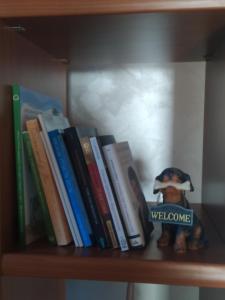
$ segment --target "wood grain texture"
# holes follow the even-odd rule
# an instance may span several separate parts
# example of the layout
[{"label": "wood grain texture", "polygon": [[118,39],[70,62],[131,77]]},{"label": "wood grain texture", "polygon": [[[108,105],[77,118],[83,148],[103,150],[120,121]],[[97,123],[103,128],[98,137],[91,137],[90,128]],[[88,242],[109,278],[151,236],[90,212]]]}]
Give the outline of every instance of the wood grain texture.
[{"label": "wood grain texture", "polygon": [[65,284],[63,280],[46,279],[41,278],[9,277],[2,277],[2,295],[1,300],[30,300],[28,299],[37,300],[52,300],[50,299],[59,300],[66,300],[66,291]]},{"label": "wood grain texture", "polygon": [[0,252],[4,252],[15,247],[17,242],[16,221],[16,194],[15,169],[12,122],[12,106],[10,85],[14,83],[22,84],[27,87],[47,94],[54,97],[59,97],[66,105],[66,66],[60,64],[55,61],[45,52],[15,33],[7,30],[0,24],[0,64],[1,66],[0,73],[0,139],[2,142],[0,149],[0,248]]},{"label": "wood grain texture", "polygon": [[0,17],[32,16],[48,16],[71,15],[94,14],[124,13],[141,12],[147,12],[191,10],[196,11],[198,10],[221,9],[225,8],[225,1],[223,0],[218,1],[212,0],[144,0],[140,1],[136,0],[74,0],[66,0],[62,1],[58,0],[23,0],[19,1],[15,0],[1,0],[0,7]]},{"label": "wood grain texture", "polygon": [[212,58],[207,62],[206,75],[205,102],[204,136],[203,168],[203,181],[202,185],[203,195],[202,197],[204,205],[208,212],[210,217],[214,223],[216,229],[225,243],[225,231],[223,226],[225,217],[225,170],[224,166],[225,160],[225,135],[224,118],[225,104],[224,100],[225,92],[225,35],[224,31],[218,32],[219,42],[217,40],[217,50]]},{"label": "wood grain texture", "polygon": [[131,251],[122,254],[119,250],[102,250],[94,248],[86,249],[77,249],[72,246],[68,247],[51,247],[44,243],[36,243],[22,252],[16,251],[4,255],[3,260],[3,275],[66,278],[73,278],[91,280],[95,280],[139,282],[184,285],[216,287],[225,287],[225,246],[218,237],[207,217],[202,210],[198,210],[198,214],[205,224],[209,242],[209,247],[196,252],[188,252],[184,255],[176,254],[172,248],[158,249],[156,241],[160,234],[159,229],[155,230],[152,240],[146,249]]},{"label": "wood grain texture", "polygon": [[112,68],[122,64],[139,63],[149,63],[157,61],[196,61],[203,60],[216,49],[212,46],[217,44],[221,37],[217,33],[224,29],[225,23],[225,11],[216,11],[212,12],[203,12],[155,13],[137,14],[85,16],[51,17],[25,18],[16,18],[4,20],[8,26],[20,26],[24,27],[25,31],[20,33],[47,51],[53,56],[59,59],[68,59],[71,69],[78,69],[79,67],[87,69],[93,67],[98,69],[106,67]]}]

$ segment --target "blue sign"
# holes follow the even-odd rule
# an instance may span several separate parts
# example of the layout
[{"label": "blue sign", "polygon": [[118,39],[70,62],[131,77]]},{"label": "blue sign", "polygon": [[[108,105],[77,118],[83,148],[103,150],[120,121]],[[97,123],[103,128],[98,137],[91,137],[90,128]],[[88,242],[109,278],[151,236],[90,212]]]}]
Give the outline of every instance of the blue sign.
[{"label": "blue sign", "polygon": [[150,221],[155,222],[167,223],[172,224],[181,225],[192,226],[193,224],[193,210],[191,209],[186,209],[181,206],[173,204],[160,204],[158,205],[150,208]]}]

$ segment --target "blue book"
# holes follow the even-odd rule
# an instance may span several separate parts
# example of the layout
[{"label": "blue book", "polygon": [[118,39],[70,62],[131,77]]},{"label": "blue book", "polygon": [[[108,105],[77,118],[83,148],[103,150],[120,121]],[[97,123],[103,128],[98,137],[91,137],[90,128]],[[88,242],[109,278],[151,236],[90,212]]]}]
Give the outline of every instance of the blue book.
[{"label": "blue book", "polygon": [[80,233],[84,246],[87,247],[92,246],[93,242],[93,234],[83,202],[81,195],[71,164],[61,133],[57,130],[53,130],[48,133],[53,149],[60,171],[66,188],[71,205]]}]

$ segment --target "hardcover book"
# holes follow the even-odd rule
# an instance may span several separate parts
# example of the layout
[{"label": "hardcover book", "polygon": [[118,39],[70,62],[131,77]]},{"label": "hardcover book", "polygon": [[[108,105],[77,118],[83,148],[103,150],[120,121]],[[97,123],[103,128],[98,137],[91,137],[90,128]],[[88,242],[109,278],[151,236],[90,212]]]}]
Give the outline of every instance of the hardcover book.
[{"label": "hardcover book", "polygon": [[[127,251],[129,248],[124,228],[118,210],[116,201],[117,201],[112,188],[107,172],[105,165],[104,157],[102,151],[100,141],[97,137],[91,137],[90,140],[95,159],[98,167],[99,172],[104,189],[113,221],[118,240],[122,251]],[[105,136],[104,139],[102,137],[102,143],[106,144],[107,143],[106,138]],[[107,140],[111,140],[109,136]]]},{"label": "hardcover book", "polygon": [[150,234],[153,229],[153,225],[148,219],[148,210],[146,201],[141,188],[128,142],[118,143],[104,146],[103,149],[107,163],[115,189],[117,197],[126,228],[131,247],[137,248],[145,246]]},{"label": "hardcover book", "polygon": [[[34,214],[30,216],[30,225],[32,226],[33,222],[36,226],[37,219],[38,220],[41,218],[37,215],[39,212],[39,207],[41,207],[41,211],[42,215],[44,221],[45,229],[49,242],[56,245],[56,241],[54,232],[47,205],[40,178],[38,170],[34,156],[32,147],[28,132],[24,131],[22,134],[23,136],[23,140],[25,148],[25,152],[26,152],[31,170],[33,180],[34,180],[35,185],[38,196],[39,201],[38,205],[36,205],[32,211],[34,211]],[[43,230],[42,222],[41,221],[40,227],[40,231]]]},{"label": "hardcover book", "polygon": [[59,131],[60,130],[53,130],[48,133],[54,152],[59,167],[61,172],[62,176],[68,195],[74,215],[75,216],[80,233],[84,246],[87,247],[91,246],[93,244],[93,240],[92,231],[86,211],[83,202],[76,178],[74,174],[68,154],[64,143],[63,138]]},{"label": "hardcover book", "polygon": [[75,127],[71,127],[66,129],[65,128],[63,135],[64,139],[70,158],[77,180],[84,202],[89,218],[95,237],[97,244],[102,248],[107,248],[107,243],[106,234],[103,227],[99,214],[91,187],[90,179],[87,167],[82,150],[78,136]]},{"label": "hardcover book", "polygon": [[42,133],[41,135],[43,139],[43,143],[45,147],[46,153],[49,161],[53,176],[65,213],[73,238],[76,247],[82,247],[83,243],[80,234],[75,216],[73,212],[66,188],[55,156],[49,137],[48,132],[57,129],[63,129],[69,126],[69,121],[65,118],[63,114],[54,110],[50,110],[38,115],[38,118],[42,129]]},{"label": "hardcover book", "polygon": [[98,169],[94,156],[91,146],[90,140],[89,137],[84,137],[80,139],[81,146],[84,154],[85,159],[88,169],[91,180],[91,184],[92,188],[96,201],[97,206],[100,213],[105,229],[107,233],[108,239],[114,249],[119,247],[114,227],[112,218],[107,200]]},{"label": "hardcover book", "polygon": [[72,240],[71,234],[68,225],[67,221],[62,205],[53,177],[43,143],[40,132],[40,127],[37,119],[35,119],[26,121],[26,126],[28,131],[32,146],[33,151],[39,172],[41,181],[45,195],[46,200],[51,218],[58,246],[59,245],[65,245],[69,244]]},{"label": "hardcover book", "polygon": [[[27,158],[24,152],[24,147],[22,139],[22,132],[26,130],[25,124],[27,120],[35,118],[37,114],[51,108],[54,108],[60,111],[62,110],[62,106],[58,100],[28,89],[18,85],[12,85],[12,92],[13,108],[14,130],[15,151],[16,165],[16,172],[17,194],[18,220],[19,243],[23,246],[32,242],[40,237],[40,235],[36,233],[40,230],[38,229],[40,221],[36,229],[34,223],[30,227],[31,218],[30,216],[34,214],[33,209],[37,209],[41,213],[35,215],[42,215],[40,206],[36,204],[39,203],[38,197],[38,193],[35,187],[27,159]],[[42,231],[41,235],[43,235]]]}]

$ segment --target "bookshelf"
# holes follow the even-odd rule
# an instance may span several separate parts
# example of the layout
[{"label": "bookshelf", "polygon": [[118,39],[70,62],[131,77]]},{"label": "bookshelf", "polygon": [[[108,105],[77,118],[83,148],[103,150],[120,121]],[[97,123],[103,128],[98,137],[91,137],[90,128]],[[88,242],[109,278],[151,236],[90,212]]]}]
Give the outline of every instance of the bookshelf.
[{"label": "bookshelf", "polygon": [[[213,149],[209,145],[211,136],[215,134],[210,124],[217,120],[210,117],[212,108],[209,104],[217,93],[214,73],[222,78],[224,74],[221,70],[217,73],[217,61],[223,61],[223,39],[225,32],[225,4],[214,1],[138,1],[63,1],[57,4],[52,1],[34,1],[30,2],[23,0],[19,4],[15,1],[0,1],[0,15],[2,19],[0,34],[1,47],[0,52],[0,63],[2,67],[0,73],[1,82],[0,91],[1,98],[0,107],[2,118],[1,135],[4,145],[0,150],[0,248],[1,258],[1,274],[7,276],[21,276],[88,279],[188,285],[207,287],[225,287],[225,247],[221,225],[224,221],[223,215],[225,204],[222,196],[217,202],[208,195],[204,186],[209,181],[213,166],[206,163],[212,155]],[[157,230],[153,235],[149,245],[145,250],[122,253],[110,250],[101,251],[97,249],[76,249],[72,247],[51,247],[43,242],[35,243],[23,250],[17,249],[16,236],[15,179],[12,133],[12,118],[9,89],[9,85],[15,81],[48,94],[59,97],[64,101],[66,111],[67,81],[67,69],[75,68],[85,61],[91,68],[107,61],[107,53],[110,47],[115,63],[128,62],[132,57],[123,53],[126,45],[130,46],[134,39],[128,29],[135,28],[136,36],[140,35],[139,44],[133,58],[146,62],[150,56],[151,60],[164,59],[158,49],[165,48],[171,61],[190,61],[207,60],[205,137],[204,154],[203,187],[205,199],[202,206],[198,208],[198,213],[204,218],[210,242],[209,248],[203,251],[178,256],[169,249],[161,251],[156,246]],[[109,35],[113,32],[117,25],[117,32],[111,39],[117,43],[110,42]],[[19,33],[14,26],[19,26],[27,31]],[[95,31],[96,26],[102,28],[107,24],[105,31]],[[220,171],[220,181],[224,181],[223,173]],[[88,46],[89,51],[84,51]]]},{"label": "bookshelf", "polygon": [[218,236],[214,231],[213,227],[207,216],[201,208],[196,205],[195,209],[204,221],[210,242],[209,249],[193,253],[188,252],[184,255],[176,255],[173,250],[169,248],[162,250],[158,249],[156,245],[156,239],[160,234],[158,228],[156,229],[152,239],[146,249],[122,253],[117,250],[100,250],[96,248],[84,249],[77,249],[71,246],[62,248],[56,247],[51,247],[45,242],[38,242],[29,247],[24,251],[15,251],[4,255],[2,262],[2,274],[8,276],[20,276],[64,278],[71,278],[95,280],[100,280],[138,282],[150,282],[164,284],[175,284],[208,287],[224,287],[225,281],[224,251],[225,247]]}]

